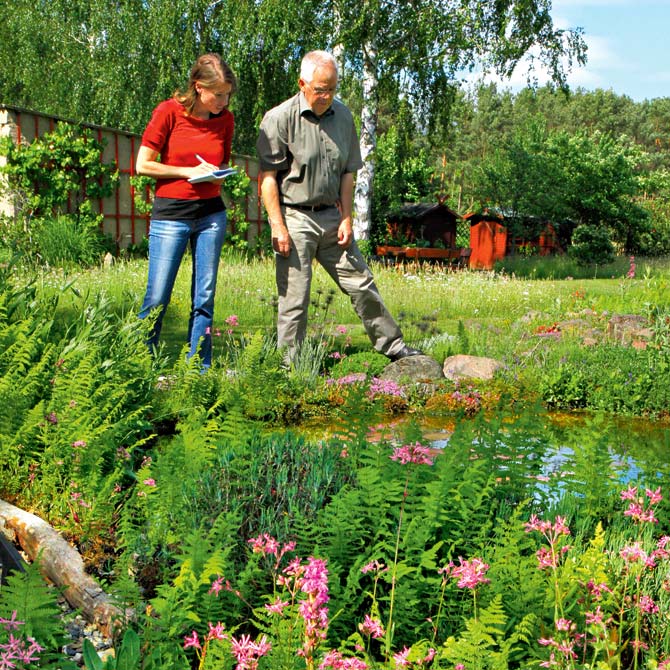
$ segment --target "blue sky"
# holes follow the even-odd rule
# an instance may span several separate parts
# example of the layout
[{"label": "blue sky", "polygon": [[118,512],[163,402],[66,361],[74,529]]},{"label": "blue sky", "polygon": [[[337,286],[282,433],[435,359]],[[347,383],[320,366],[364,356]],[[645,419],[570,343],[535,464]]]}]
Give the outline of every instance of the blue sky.
[{"label": "blue sky", "polygon": [[[574,70],[567,80],[571,88],[581,87],[588,90],[599,88],[611,90],[620,95],[626,95],[638,102],[648,99],[670,96],[670,0],[552,0],[552,16],[556,28],[582,28],[584,38],[589,48],[587,65]],[[523,68],[519,68],[510,82],[498,82],[499,86],[517,90],[524,82]],[[543,83],[541,73],[538,80]]]}]

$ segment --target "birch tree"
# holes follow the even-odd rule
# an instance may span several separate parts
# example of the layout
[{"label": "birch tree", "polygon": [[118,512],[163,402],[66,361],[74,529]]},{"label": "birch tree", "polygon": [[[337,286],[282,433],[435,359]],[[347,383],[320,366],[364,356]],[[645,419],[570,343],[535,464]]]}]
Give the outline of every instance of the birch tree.
[{"label": "birch tree", "polygon": [[400,96],[411,99],[428,129],[436,118],[448,116],[450,91],[459,86],[459,76],[477,66],[508,77],[522,58],[528,58],[531,69],[537,62],[546,67],[556,85],[564,85],[566,74],[575,62],[585,63],[585,45],[579,30],[556,30],[550,17],[551,0],[380,0],[332,0],[333,14],[338,20],[330,20],[339,32],[333,36],[333,44],[341,45],[345,52],[347,67],[360,78],[362,93],[360,141],[364,165],[356,182],[354,230],[357,240],[369,239],[379,90],[386,86],[396,87]]}]

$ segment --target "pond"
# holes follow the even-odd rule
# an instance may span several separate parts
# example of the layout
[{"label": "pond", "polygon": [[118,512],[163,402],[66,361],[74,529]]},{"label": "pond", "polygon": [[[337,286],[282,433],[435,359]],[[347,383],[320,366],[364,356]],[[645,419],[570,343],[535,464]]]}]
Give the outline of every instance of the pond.
[{"label": "pond", "polygon": [[[604,415],[550,413],[536,406],[519,412],[503,411],[486,415],[482,413],[473,418],[456,418],[452,416],[424,415],[382,419],[370,432],[370,439],[395,445],[418,441],[433,447],[436,451],[461,450],[471,462],[484,460],[501,488],[509,488],[511,499],[533,498],[538,503],[566,511],[577,498],[587,507],[601,508],[607,498],[619,498],[620,491],[629,486],[661,487],[666,498],[670,493],[670,424]],[[318,430],[323,437],[324,427],[310,429],[312,436]],[[336,426],[328,434],[339,433]]]}]

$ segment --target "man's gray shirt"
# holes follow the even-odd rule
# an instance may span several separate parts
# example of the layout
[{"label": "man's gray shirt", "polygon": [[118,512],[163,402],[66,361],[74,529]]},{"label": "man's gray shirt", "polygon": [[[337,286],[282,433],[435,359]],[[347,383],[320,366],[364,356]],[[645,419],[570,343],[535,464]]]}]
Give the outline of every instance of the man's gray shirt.
[{"label": "man's gray shirt", "polygon": [[336,98],[326,113],[320,118],[312,112],[303,94],[299,93],[266,113],[261,123],[257,145],[257,151],[262,171],[276,171],[281,201],[286,204],[305,205],[333,204],[339,200],[341,176],[345,173],[353,173],[362,167],[359,143],[352,115],[348,108]]}]

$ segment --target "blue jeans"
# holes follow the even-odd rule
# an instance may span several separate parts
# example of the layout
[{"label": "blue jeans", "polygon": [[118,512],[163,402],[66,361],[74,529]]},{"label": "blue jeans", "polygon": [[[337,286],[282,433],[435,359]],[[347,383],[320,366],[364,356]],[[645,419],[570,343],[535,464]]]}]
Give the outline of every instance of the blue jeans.
[{"label": "blue jeans", "polygon": [[188,327],[189,358],[198,352],[204,368],[210,368],[212,355],[211,334],[213,319],[215,293],[220,255],[225,236],[227,219],[225,210],[191,221],[151,220],[149,238],[149,264],[146,294],[139,314],[140,318],[145,318],[159,307],[155,322],[147,342],[152,351],[157,346],[165,311],[169,303],[182,258],[190,241],[192,257],[191,308]]}]

